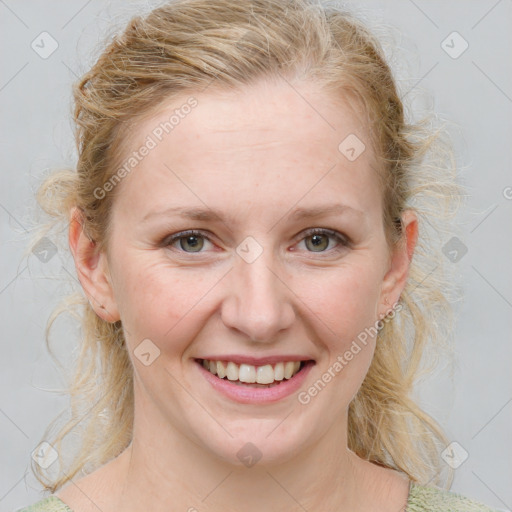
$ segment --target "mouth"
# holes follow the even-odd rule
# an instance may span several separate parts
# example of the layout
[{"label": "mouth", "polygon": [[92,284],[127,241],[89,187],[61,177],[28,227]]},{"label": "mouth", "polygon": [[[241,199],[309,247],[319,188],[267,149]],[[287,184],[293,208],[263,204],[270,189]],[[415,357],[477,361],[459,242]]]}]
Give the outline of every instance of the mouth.
[{"label": "mouth", "polygon": [[244,364],[239,365],[233,362],[219,361],[215,361],[203,359],[197,359],[195,360],[211,373],[221,379],[228,380],[236,384],[257,388],[266,388],[278,385],[284,381],[292,378],[303,369],[308,362],[314,363],[314,360],[304,361],[296,361],[280,362],[273,364],[268,364],[259,366]]},{"label": "mouth", "polygon": [[236,401],[243,403],[256,403],[277,401],[289,395],[298,389],[315,363],[314,360],[293,361],[281,362],[259,366],[244,364],[239,365],[229,361],[217,361],[202,359],[194,359],[201,373],[216,390]]}]

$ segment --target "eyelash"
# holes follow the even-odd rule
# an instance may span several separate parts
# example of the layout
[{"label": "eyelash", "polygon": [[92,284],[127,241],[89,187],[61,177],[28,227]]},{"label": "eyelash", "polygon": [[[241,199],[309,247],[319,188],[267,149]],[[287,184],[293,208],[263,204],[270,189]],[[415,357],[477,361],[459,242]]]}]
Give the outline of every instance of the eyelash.
[{"label": "eyelash", "polygon": [[[340,251],[343,248],[351,247],[352,242],[348,237],[334,230],[323,228],[310,228],[304,232],[302,238],[298,239],[301,241],[309,237],[316,235],[326,235],[336,240],[338,244],[335,248],[322,251],[306,251],[315,254],[321,254]],[[209,236],[200,230],[187,230],[167,237],[159,244],[164,247],[168,247],[182,239],[191,236],[199,236],[204,238],[210,242],[213,243]],[[178,248],[178,251],[187,254],[194,254],[194,251],[189,252]],[[196,251],[195,254],[199,254],[205,251]]]}]

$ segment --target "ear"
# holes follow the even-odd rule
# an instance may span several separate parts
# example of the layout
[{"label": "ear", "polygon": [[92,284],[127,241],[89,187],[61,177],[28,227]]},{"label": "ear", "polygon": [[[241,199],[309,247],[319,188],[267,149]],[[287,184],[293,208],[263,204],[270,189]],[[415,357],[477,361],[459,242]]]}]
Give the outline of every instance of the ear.
[{"label": "ear", "polygon": [[114,297],[113,290],[109,274],[106,254],[97,250],[95,242],[90,240],[84,231],[84,221],[81,210],[73,206],[70,213],[70,221],[68,237],[69,245],[73,256],[78,277],[84,291],[91,305],[98,316],[104,320],[111,323],[118,321],[120,317]]},{"label": "ear", "polygon": [[383,281],[379,306],[379,319],[385,316],[392,310],[394,305],[399,301],[401,293],[405,287],[408,277],[410,264],[412,260],[418,237],[418,222],[416,214],[413,210],[405,210],[402,215],[402,237],[394,249],[391,255],[389,269],[386,274]]}]

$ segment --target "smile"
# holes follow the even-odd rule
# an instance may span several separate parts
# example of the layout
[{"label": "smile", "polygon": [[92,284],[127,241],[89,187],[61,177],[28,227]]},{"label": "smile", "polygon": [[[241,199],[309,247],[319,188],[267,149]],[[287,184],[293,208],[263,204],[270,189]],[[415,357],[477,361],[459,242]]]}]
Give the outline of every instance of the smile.
[{"label": "smile", "polygon": [[276,384],[284,379],[288,380],[294,376],[300,369],[304,362],[299,361],[279,362],[273,365],[269,364],[257,366],[246,364],[237,364],[231,361],[227,362],[207,360],[202,360],[203,367],[215,375],[222,379],[226,378],[231,381],[239,381],[240,383],[266,385]]},{"label": "smile", "polygon": [[199,359],[195,359],[199,371],[215,390],[235,401],[242,403],[262,403],[278,401],[290,395],[299,389],[310,370],[315,364],[314,360],[302,361],[290,361],[256,366],[243,363],[239,365],[231,361],[226,361]]}]

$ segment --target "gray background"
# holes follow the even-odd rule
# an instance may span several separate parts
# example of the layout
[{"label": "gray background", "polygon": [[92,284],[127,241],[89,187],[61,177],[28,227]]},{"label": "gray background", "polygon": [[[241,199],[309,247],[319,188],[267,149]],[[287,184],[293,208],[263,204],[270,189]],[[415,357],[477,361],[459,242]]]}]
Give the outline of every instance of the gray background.
[{"label": "gray background", "polygon": [[[512,142],[511,0],[450,1],[404,0],[367,0],[345,3],[373,25],[383,21],[395,28],[403,71],[397,71],[401,87],[416,108],[436,111],[449,121],[463,181],[470,194],[463,216],[460,239],[469,251],[454,265],[466,298],[458,306],[456,329],[456,362],[453,368],[447,367],[417,385],[417,395],[423,406],[444,426],[450,439],[459,443],[469,456],[456,470],[452,489],[503,510],[512,508],[512,450],[511,446],[512,382],[510,369],[512,361],[512,276],[511,265],[512,175],[510,167]],[[71,83],[90,66],[107,34],[148,3],[83,0],[41,2],[0,0],[1,72],[0,76],[1,182],[0,213],[1,244],[0,307],[2,322],[0,409],[1,452],[0,483],[0,511],[10,511],[40,499],[40,486],[29,470],[31,453],[39,443],[45,427],[67,404],[67,399],[48,391],[64,384],[44,345],[44,325],[58,299],[69,290],[68,282],[75,274],[71,256],[60,250],[44,264],[41,253],[22,258],[34,224],[35,208],[34,192],[45,170],[75,163],[70,116]],[[59,353],[70,354],[77,342],[78,331],[74,323],[60,320],[54,345]],[[470,44],[467,50],[455,59],[446,53],[441,43],[455,30]],[[30,45],[45,30],[59,43],[55,53],[43,59]],[[453,53],[460,51],[462,41],[447,39]]]}]

